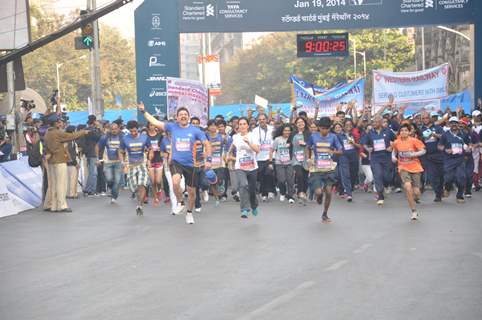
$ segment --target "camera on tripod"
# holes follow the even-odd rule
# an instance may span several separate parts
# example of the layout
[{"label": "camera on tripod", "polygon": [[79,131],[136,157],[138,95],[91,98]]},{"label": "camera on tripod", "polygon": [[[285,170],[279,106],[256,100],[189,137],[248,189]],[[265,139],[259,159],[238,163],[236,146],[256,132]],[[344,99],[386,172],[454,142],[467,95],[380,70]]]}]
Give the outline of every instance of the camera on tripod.
[{"label": "camera on tripod", "polygon": [[36,108],[36,104],[35,106],[34,100],[26,100],[21,98],[20,100],[21,104],[20,107],[26,111],[28,112],[33,109]]}]

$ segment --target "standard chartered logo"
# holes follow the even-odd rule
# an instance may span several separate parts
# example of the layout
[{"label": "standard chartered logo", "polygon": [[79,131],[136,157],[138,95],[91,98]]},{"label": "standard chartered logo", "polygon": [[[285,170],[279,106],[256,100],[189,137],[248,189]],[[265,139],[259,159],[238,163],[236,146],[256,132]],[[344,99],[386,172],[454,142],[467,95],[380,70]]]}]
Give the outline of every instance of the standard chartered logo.
[{"label": "standard chartered logo", "polygon": [[434,6],[434,1],[432,0],[425,0],[425,8],[433,8]]},{"label": "standard chartered logo", "polygon": [[206,7],[206,17],[211,16],[215,16],[215,9],[213,5],[212,4],[208,4]]}]

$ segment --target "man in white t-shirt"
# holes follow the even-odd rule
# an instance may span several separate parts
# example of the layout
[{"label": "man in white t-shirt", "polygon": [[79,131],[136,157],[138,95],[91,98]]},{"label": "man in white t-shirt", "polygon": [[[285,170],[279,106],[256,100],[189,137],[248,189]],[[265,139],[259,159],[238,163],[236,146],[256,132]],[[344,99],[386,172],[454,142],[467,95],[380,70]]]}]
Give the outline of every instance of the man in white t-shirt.
[{"label": "man in white t-shirt", "polygon": [[258,180],[260,183],[260,191],[263,201],[267,201],[268,198],[274,198],[274,174],[273,170],[269,168],[269,158],[272,146],[273,138],[273,126],[269,125],[267,121],[267,116],[264,114],[258,114],[258,125],[252,132],[255,144],[259,146],[260,150],[257,156],[258,172]]}]

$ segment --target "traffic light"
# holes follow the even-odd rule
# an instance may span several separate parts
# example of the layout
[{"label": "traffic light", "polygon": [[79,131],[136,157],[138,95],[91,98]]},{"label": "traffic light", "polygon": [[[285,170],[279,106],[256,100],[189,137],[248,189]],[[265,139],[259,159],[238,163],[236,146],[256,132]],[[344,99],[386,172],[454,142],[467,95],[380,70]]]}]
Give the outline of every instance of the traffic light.
[{"label": "traffic light", "polygon": [[[85,48],[89,49],[93,48],[94,44],[94,31],[93,24],[94,23],[90,22],[83,25],[82,24],[81,30],[81,34],[82,42],[85,47]],[[87,10],[81,10],[80,13],[81,16],[89,13]]]}]

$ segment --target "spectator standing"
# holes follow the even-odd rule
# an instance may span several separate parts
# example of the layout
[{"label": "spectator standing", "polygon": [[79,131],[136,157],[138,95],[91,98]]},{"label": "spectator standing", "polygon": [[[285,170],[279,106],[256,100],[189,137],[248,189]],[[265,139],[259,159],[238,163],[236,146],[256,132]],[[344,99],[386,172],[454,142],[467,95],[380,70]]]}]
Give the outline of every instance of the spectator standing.
[{"label": "spectator standing", "polygon": [[64,144],[87,134],[89,132],[84,130],[73,133],[64,132],[63,130],[60,130],[62,123],[56,114],[53,114],[48,117],[49,128],[44,138],[47,166],[48,188],[46,197],[44,203],[44,211],[61,212],[73,212],[68,206],[66,201],[67,185],[67,163],[69,159],[67,151]]},{"label": "spectator standing", "polygon": [[85,156],[87,164],[87,180],[88,181],[84,182],[83,190],[84,196],[91,196],[95,194],[97,185],[97,163],[96,146],[101,137],[101,133],[98,127],[98,123],[96,119],[95,115],[89,115],[87,125],[87,130],[94,132],[86,136],[79,140],[82,152]]}]

